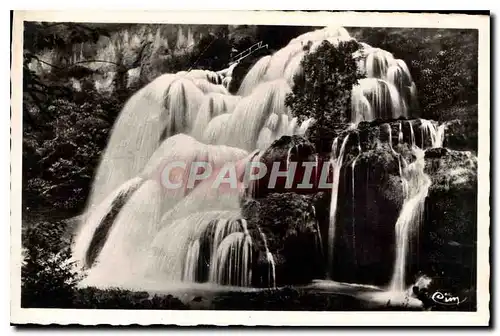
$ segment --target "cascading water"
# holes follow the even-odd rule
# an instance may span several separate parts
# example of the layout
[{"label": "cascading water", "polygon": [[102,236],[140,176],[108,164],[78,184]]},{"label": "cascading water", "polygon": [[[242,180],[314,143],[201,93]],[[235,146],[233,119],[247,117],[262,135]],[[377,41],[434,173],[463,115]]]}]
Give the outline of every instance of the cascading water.
[{"label": "cascading water", "polygon": [[408,121],[410,132],[410,145],[412,146],[416,146],[415,136],[412,122],[410,121]]},{"label": "cascading water", "polygon": [[267,280],[268,286],[273,288],[276,287],[276,276],[275,263],[274,258],[272,254],[269,250],[267,243],[267,239],[265,235],[259,226],[257,226],[260,235],[263,241],[268,267],[268,278]]},{"label": "cascading water", "polygon": [[[425,138],[430,138],[431,142],[431,146],[434,148],[438,148],[443,146],[445,132],[447,124],[445,122],[437,127],[435,125],[432,121],[424,119],[420,119],[421,123],[422,138],[423,143]],[[421,148],[424,149],[424,143]]]},{"label": "cascading water", "polygon": [[191,135],[198,140],[204,142],[204,134],[210,121],[216,117],[227,113],[231,113],[236,105],[240,98],[239,96],[232,96],[219,93],[208,93],[204,98],[197,113],[197,116],[192,129]]},{"label": "cascading water", "polygon": [[395,151],[393,147],[392,140],[392,129],[390,124],[387,124],[388,132],[388,141],[390,149],[394,154],[395,152]]},{"label": "cascading water", "polygon": [[225,131],[221,134],[222,136],[219,143],[245,149],[251,151],[255,149],[261,131],[269,117],[274,113],[279,117],[283,114],[288,114],[288,110],[284,103],[286,95],[290,92],[290,88],[285,80],[278,80],[265,83],[256,88],[251,95],[244,98],[237,104],[234,110],[228,118]]},{"label": "cascading water", "polygon": [[351,165],[351,181],[352,197],[351,201],[352,205],[352,210],[351,214],[352,220],[352,237],[353,243],[352,241],[353,249],[353,257],[356,264],[357,259],[356,256],[356,226],[355,203],[355,171],[356,163],[358,159],[362,152],[361,147],[359,141],[359,137],[358,139],[358,154],[353,161]]},{"label": "cascading water", "polygon": [[413,152],[417,159],[404,168],[402,178],[406,181],[407,191],[403,205],[395,226],[396,240],[396,256],[394,264],[394,269],[390,286],[390,291],[403,292],[406,288],[406,279],[407,257],[410,250],[410,244],[412,240],[412,236],[418,233],[423,216],[425,202],[431,182],[430,178],[424,173],[425,164],[423,151],[415,146],[413,146]]},{"label": "cascading water", "polygon": [[[94,253],[94,249],[92,246],[92,242],[95,238],[98,231],[105,221],[107,216],[112,212],[113,208],[117,202],[121,204],[120,199],[129,197],[140,185],[144,180],[139,177],[135,177],[122,185],[113,192],[97,207],[84,219],[84,223],[80,226],[78,234],[75,235],[75,241],[73,247],[73,257],[81,266],[91,266],[94,258],[93,257],[90,261],[88,256]],[[103,235],[102,240],[105,240],[109,229],[108,227],[106,231]]]},{"label": "cascading water", "polygon": [[184,271],[182,279],[185,281],[194,282],[196,281],[198,272],[198,267],[200,252],[200,242],[197,238],[189,246],[184,265]]},{"label": "cascading water", "polygon": [[238,91],[238,95],[245,96],[250,95],[253,90],[259,84],[267,69],[271,60],[271,56],[265,56],[260,59],[252,68],[247,74],[242,82]]},{"label": "cascading water", "polygon": [[360,80],[358,85],[353,88],[352,93],[353,122],[357,123],[360,121],[370,121],[374,119],[395,119],[401,116],[407,117],[407,111],[400,95],[395,86],[391,83],[383,79],[377,78],[365,78]]},{"label": "cascading water", "polygon": [[209,280],[214,283],[241,286],[250,286],[251,282],[251,272],[252,244],[252,240],[248,232],[245,220],[241,220],[243,227],[243,232],[234,232],[225,237],[218,247],[215,257],[210,267]]},{"label": "cascading water", "polygon": [[[160,77],[146,86],[130,98],[123,109],[114,126],[109,141],[98,168],[93,184],[88,207],[96,206],[113,190],[126,181],[138,175],[145,166],[151,156],[161,143],[163,139],[178,133],[189,131],[203,98],[203,94],[191,81],[179,78],[175,75],[168,74]],[[145,109],[149,113],[144,113]]]},{"label": "cascading water", "polygon": [[[85,283],[96,286],[119,286],[125,282],[139,289],[145,279],[156,279],[161,282],[208,282],[226,285],[251,286],[252,256],[255,246],[240,213],[242,190],[223,190],[209,187],[213,179],[198,181],[190,188],[165,189],[161,173],[166,164],[176,160],[190,164],[195,161],[207,162],[219,170],[225,163],[256,159],[250,152],[258,148],[264,150],[283,135],[304,134],[314,121],[311,117],[301,122],[291,115],[284,102],[293,84],[293,78],[302,71],[301,62],[306,53],[305,48],[310,42],[310,52],[314,52],[324,39],[334,44],[352,39],[344,28],[328,27],[301,35],[272,55],[261,58],[244,77],[236,97],[227,91],[236,64],[218,72],[194,70],[162,75],[140,90],[129,99],[116,122],[96,175],[86,212],[74,244],[74,255],[78,262],[91,268]],[[352,90],[353,124],[378,118],[407,116],[409,101],[415,97],[415,86],[405,64],[388,53],[365,44],[357,54],[357,62],[368,77]],[[349,135],[338,146],[341,139],[335,138],[330,165],[333,179],[327,246],[328,277],[332,267],[340,174]],[[422,132],[431,138],[433,147],[442,144],[444,128],[422,120]],[[412,202],[414,164],[400,163],[401,176],[409,186],[405,204]],[[154,41],[152,51],[158,54],[169,47],[164,35],[158,30],[145,32],[148,41]],[[276,267],[273,254],[269,251],[265,235],[260,231],[269,267],[268,286],[276,286]],[[193,32],[178,29],[177,48],[187,48],[193,41]],[[355,173],[356,164],[361,151],[360,147],[358,155],[352,162],[352,201],[354,207]],[[121,37],[126,45],[140,45],[141,39],[133,35]],[[112,59],[122,46],[110,44],[106,51]],[[401,123],[397,143],[402,144],[403,136]],[[107,229],[104,235],[98,234],[103,226]],[[317,223],[318,238],[321,246],[321,234]],[[316,168],[320,159],[315,154]],[[180,174],[177,178],[185,179],[186,175]],[[314,169],[316,182],[319,172]],[[287,162],[294,155],[290,151]],[[353,206],[353,233],[355,227]],[[399,228],[406,225],[402,219]]]},{"label": "cascading water", "polygon": [[333,264],[334,243],[336,227],[336,223],[338,191],[340,177],[340,173],[342,166],[344,155],[345,149],[349,136],[346,136],[343,141],[339,151],[337,154],[338,141],[338,137],[334,139],[332,146],[332,155],[330,163],[331,163],[332,175],[332,187],[330,209],[330,214],[328,234],[328,263],[327,265],[328,269],[327,276],[331,278],[331,268]]},{"label": "cascading water", "polygon": [[399,122],[399,126],[398,139],[398,144],[402,144],[403,142],[403,135],[402,126],[402,122]]}]

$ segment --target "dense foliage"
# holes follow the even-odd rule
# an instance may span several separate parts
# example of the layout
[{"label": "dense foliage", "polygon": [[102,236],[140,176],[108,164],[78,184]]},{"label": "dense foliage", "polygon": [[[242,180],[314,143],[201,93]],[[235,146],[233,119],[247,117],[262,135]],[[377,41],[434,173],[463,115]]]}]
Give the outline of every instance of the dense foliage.
[{"label": "dense foliage", "polygon": [[342,129],[350,121],[351,97],[352,87],[363,77],[357,70],[357,65],[352,55],[359,47],[356,41],[340,42],[338,46],[333,45],[325,40],[315,51],[307,51],[301,63],[303,71],[295,77],[292,92],[287,97],[285,102],[292,112],[301,121],[311,117],[316,121],[308,131],[310,140],[322,151],[322,149],[329,150],[332,138],[331,131]]},{"label": "dense foliage", "polygon": [[24,247],[23,254],[24,259],[21,270],[21,282],[22,286],[21,297],[21,303],[22,307],[44,308],[69,307],[74,299],[76,284],[78,280],[77,275],[70,260],[71,255],[69,245],[64,243],[63,239],[65,231],[65,226],[60,223],[41,222],[24,230],[22,243]]},{"label": "dense foliage", "polygon": [[101,153],[105,145],[112,122],[109,117],[110,109],[105,106],[109,105],[116,110],[121,106],[119,102],[102,101],[92,101],[79,104],[67,99],[59,99],[52,102],[48,107],[47,111],[58,116],[35,126],[26,125],[23,144],[23,158],[25,165],[23,172],[24,206],[31,209],[38,207],[50,207],[67,210],[73,209],[77,211],[81,209],[89,191],[94,171],[98,164]]}]

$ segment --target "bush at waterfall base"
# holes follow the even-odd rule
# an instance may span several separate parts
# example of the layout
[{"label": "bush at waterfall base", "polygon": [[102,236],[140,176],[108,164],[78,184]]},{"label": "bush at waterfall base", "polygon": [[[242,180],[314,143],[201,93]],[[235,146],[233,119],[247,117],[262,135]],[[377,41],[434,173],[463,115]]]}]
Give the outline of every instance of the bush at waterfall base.
[{"label": "bush at waterfall base", "polygon": [[346,124],[350,122],[351,114],[351,89],[363,77],[357,70],[357,66],[352,54],[360,48],[356,41],[341,42],[336,46],[325,40],[316,50],[310,51],[306,45],[306,54],[301,62],[302,69],[301,73],[295,76],[292,92],[286,98],[285,103],[296,117],[301,121],[311,117],[315,119],[315,123],[308,129],[308,139],[316,145],[319,152],[330,151],[332,140],[335,136],[335,132],[345,128]]},{"label": "bush at waterfall base", "polygon": [[152,296],[146,292],[136,292],[113,288],[104,290],[91,287],[83,288],[78,288],[77,284],[83,276],[74,271],[74,265],[71,260],[70,243],[70,238],[67,232],[66,222],[50,221],[41,221],[24,228],[22,235],[23,241],[23,261],[21,269],[21,307],[26,308],[121,309],[187,309],[186,305],[171,295],[156,295]]}]

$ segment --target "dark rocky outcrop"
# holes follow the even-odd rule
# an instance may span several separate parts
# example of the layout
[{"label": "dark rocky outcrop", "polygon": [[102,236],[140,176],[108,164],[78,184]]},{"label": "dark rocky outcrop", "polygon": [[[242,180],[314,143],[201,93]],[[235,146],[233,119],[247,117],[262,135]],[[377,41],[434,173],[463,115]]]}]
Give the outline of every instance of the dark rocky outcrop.
[{"label": "dark rocky outcrop", "polygon": [[477,153],[478,147],[478,124],[477,120],[461,120],[458,119],[447,122],[446,126],[446,130],[444,140],[444,147],[456,150],[468,150]]},{"label": "dark rocky outcrop", "polygon": [[[333,266],[331,270],[333,279],[343,281],[384,285],[390,280],[394,258],[394,226],[403,203],[404,197],[401,179],[399,175],[398,157],[386,144],[379,144],[376,148],[363,152],[358,156],[346,161],[342,168],[340,177],[338,195]],[[355,159],[354,171],[351,167]]]},{"label": "dark rocky outcrop", "polygon": [[[476,262],[477,224],[477,189],[477,159],[471,152],[442,149],[428,149],[426,153],[426,166],[425,170],[432,180],[425,206],[425,220],[421,232],[421,249],[418,262],[419,269],[425,273],[447,278],[454,282],[459,282],[462,288],[469,288],[475,284]],[[484,202],[489,202],[485,198]]]},{"label": "dark rocky outcrop", "polygon": [[[243,205],[243,216],[248,220],[248,228],[253,240],[256,252],[255,257],[256,265],[253,272],[253,283],[262,286],[268,286],[269,265],[266,254],[265,244],[274,257],[277,285],[307,283],[313,279],[323,277],[323,259],[320,234],[312,197],[293,193],[282,193],[280,194],[270,194],[266,197],[256,200],[247,200]],[[265,236],[266,242],[264,242],[262,234]]]},{"label": "dark rocky outcrop", "polygon": [[[320,169],[312,169],[311,176],[304,181],[304,176],[306,169],[303,163],[308,162],[315,163],[318,159],[318,166],[322,167],[323,160],[316,155],[314,147],[308,140],[298,135],[292,136],[284,136],[272,143],[262,154],[259,159],[260,162],[265,164],[267,168],[267,172],[265,176],[259,180],[253,181],[249,187],[254,198],[259,198],[264,197],[270,193],[276,193],[293,192],[303,194],[310,194],[318,191],[318,183],[320,175]],[[289,171],[293,180],[290,185],[287,185],[287,176],[277,176],[275,185],[270,185],[270,178],[274,164],[279,165],[279,172]],[[292,169],[287,169],[287,163],[293,163],[297,165],[294,173]],[[302,183],[312,184],[306,187],[298,186]]]}]

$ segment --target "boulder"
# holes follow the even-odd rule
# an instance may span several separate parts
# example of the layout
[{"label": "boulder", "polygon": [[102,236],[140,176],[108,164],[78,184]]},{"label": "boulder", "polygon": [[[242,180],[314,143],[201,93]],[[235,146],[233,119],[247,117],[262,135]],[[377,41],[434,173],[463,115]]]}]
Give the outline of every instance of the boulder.
[{"label": "boulder", "polygon": [[[275,141],[258,157],[259,162],[264,163],[267,169],[266,175],[262,178],[258,180],[251,181],[249,188],[254,198],[260,198],[264,197],[270,193],[282,193],[291,192],[303,194],[309,194],[317,192],[321,169],[313,168],[309,177],[305,176],[306,169],[304,165],[307,162],[314,163],[316,167],[323,167],[323,159],[315,154],[314,146],[305,138],[298,135],[292,136],[283,136],[279,139]],[[290,184],[287,185],[288,176],[278,176],[274,185],[269,183],[272,175],[272,170],[274,165],[278,166],[280,172],[290,172]],[[298,185],[304,183],[311,185],[303,187]],[[291,167],[292,163],[296,165],[295,172]]]},{"label": "boulder", "polygon": [[456,150],[466,150],[471,151],[477,153],[478,147],[478,126],[477,119],[473,120],[462,120],[456,119],[446,123],[446,129],[444,137],[444,147]]},{"label": "boulder", "polygon": [[399,174],[399,156],[391,150],[387,144],[379,143],[376,148],[363,152],[358,156],[346,161],[341,170],[338,193],[334,241],[333,262],[330,269],[333,279],[338,281],[384,285],[390,281],[394,259],[394,227],[400,212],[404,199],[402,180]]},{"label": "boulder", "polygon": [[270,279],[271,263],[266,252],[272,253],[274,264],[276,285],[308,283],[313,279],[323,277],[323,264],[321,240],[318,224],[316,217],[313,198],[309,196],[292,193],[275,193],[268,195],[264,198],[247,200],[243,205],[243,217],[247,219],[249,231],[251,235],[255,250],[254,256],[253,283],[257,286],[270,286]]},{"label": "boulder", "polygon": [[420,237],[421,241],[421,248],[418,259],[415,263],[422,272],[434,276],[444,277],[463,288],[475,287],[476,269],[477,221],[477,157],[470,152],[445,149],[428,149],[426,153],[426,162],[425,171],[432,180],[425,206],[425,218]]}]

